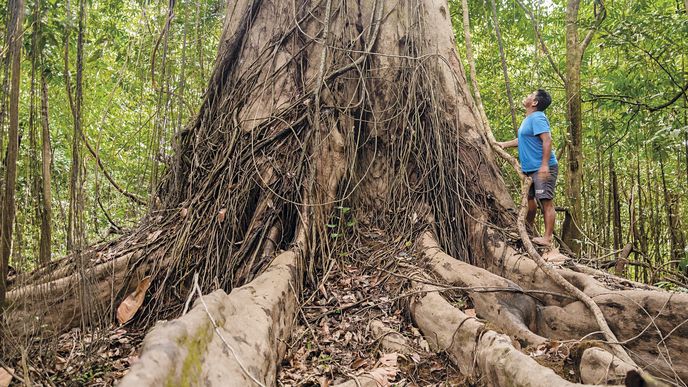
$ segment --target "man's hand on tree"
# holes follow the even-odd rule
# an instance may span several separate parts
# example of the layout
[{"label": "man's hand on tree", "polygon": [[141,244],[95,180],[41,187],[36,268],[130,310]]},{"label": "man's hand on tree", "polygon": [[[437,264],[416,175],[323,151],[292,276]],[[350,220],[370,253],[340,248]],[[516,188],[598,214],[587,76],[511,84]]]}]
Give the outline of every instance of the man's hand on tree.
[{"label": "man's hand on tree", "polygon": [[550,175],[549,166],[547,165],[542,165],[538,171],[538,175],[539,177],[542,181],[546,181],[549,177]]}]

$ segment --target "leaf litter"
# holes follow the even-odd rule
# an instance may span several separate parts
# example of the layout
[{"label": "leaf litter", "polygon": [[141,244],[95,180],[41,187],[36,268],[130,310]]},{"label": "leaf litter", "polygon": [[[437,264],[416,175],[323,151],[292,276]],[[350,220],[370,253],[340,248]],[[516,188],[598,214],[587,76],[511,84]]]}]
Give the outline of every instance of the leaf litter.
[{"label": "leaf litter", "polygon": [[[113,327],[85,333],[80,328],[75,328],[63,334],[47,339],[41,339],[35,338],[30,348],[41,350],[27,355],[28,378],[34,386],[113,386],[127,373],[132,364],[137,361],[141,343],[145,332],[141,330],[127,327]],[[25,381],[27,377],[21,367],[14,366],[14,373]],[[7,383],[0,367],[0,387]],[[10,385],[20,385],[15,378]]]},{"label": "leaf litter", "polygon": [[[375,380],[379,386],[465,386],[470,385],[445,355],[432,352],[427,342],[403,311],[408,300],[397,298],[405,288],[408,281],[387,275],[375,265],[363,269],[351,264],[342,264],[331,273],[327,282],[318,286],[310,301],[303,305],[300,324],[294,331],[278,375],[278,386],[333,386],[364,375]],[[372,320],[379,320],[387,327],[403,335],[410,348],[407,354],[395,353],[385,353],[369,326]]]}]

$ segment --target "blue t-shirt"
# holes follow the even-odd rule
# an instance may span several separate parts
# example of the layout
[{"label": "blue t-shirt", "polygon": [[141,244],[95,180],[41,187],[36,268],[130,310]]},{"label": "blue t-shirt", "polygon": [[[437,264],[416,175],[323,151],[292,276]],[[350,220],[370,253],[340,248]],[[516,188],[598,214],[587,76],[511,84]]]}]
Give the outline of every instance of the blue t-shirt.
[{"label": "blue t-shirt", "polygon": [[[530,173],[538,170],[542,164],[542,159],[543,145],[539,134],[550,132],[550,126],[547,118],[542,111],[535,111],[526,117],[521,124],[518,131],[518,147],[519,159],[523,173]],[[552,148],[549,166],[553,166],[558,164],[558,163]]]}]

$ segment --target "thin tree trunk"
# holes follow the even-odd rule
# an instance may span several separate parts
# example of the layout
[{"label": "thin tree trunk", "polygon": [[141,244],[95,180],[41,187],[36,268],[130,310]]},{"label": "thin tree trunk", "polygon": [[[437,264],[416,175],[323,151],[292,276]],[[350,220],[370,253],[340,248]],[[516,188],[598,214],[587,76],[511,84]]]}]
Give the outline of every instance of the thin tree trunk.
[{"label": "thin tree trunk", "polygon": [[610,155],[609,162],[609,166],[608,182],[609,186],[604,188],[609,190],[610,193],[607,195],[606,202],[606,214],[605,223],[604,248],[613,248],[613,236],[614,235],[610,236],[610,230],[613,230],[613,210],[612,206],[613,198],[611,194],[612,178],[611,169],[611,165],[612,161]]},{"label": "thin tree trunk", "polygon": [[[685,160],[685,165],[686,171],[685,169],[686,186],[688,186],[688,131],[686,131],[684,135],[685,155],[684,162]],[[688,110],[688,108],[684,106],[684,117],[686,116],[685,115]],[[688,119],[684,119],[684,125],[688,126]]]},{"label": "thin tree trunk", "polygon": [[[656,185],[655,175],[647,164],[646,171],[649,198],[650,216],[650,225],[652,234],[654,262],[655,267],[660,266],[663,262],[662,256],[660,251],[660,247],[663,242],[661,238],[660,228],[659,213],[657,206],[658,201],[658,194],[655,190]],[[646,159],[648,157],[647,145],[645,146]]]},{"label": "thin tree trunk", "polygon": [[[6,54],[2,58],[3,69],[2,88],[0,95],[0,155],[5,155],[5,126],[9,93],[10,68],[11,50],[7,50]],[[10,14],[6,21],[6,25],[5,42],[10,43],[13,35],[13,31],[16,25],[16,19],[17,15],[10,11],[15,10],[15,0],[9,0],[8,3],[7,8]],[[4,162],[0,162],[0,198],[3,197],[4,184],[3,184],[5,175],[4,172],[6,166]],[[0,207],[0,217],[2,210]]]},{"label": "thin tree trunk", "polygon": [[[70,0],[66,0],[67,20],[65,29],[64,46],[64,80],[71,113],[72,113],[73,124],[76,128],[76,110],[72,90],[69,59],[70,34],[71,30],[72,16],[70,6]],[[68,253],[74,250],[74,233],[73,196],[76,190],[76,180],[73,175],[78,171],[78,166],[75,168],[75,147],[74,143],[78,138],[73,132],[72,145],[72,165],[70,169],[69,192],[68,190],[69,200],[69,205],[67,213],[66,236],[66,245]],[[78,158],[76,157],[76,161],[78,165]]]},{"label": "thin tree trunk", "polygon": [[23,0],[17,0],[14,4],[12,11],[16,16],[9,48],[11,57],[11,80],[9,106],[9,123],[7,156],[6,160],[7,164],[5,183],[5,193],[3,203],[2,219],[0,225],[0,312],[4,306],[6,290],[6,281],[12,245],[13,225],[15,218],[15,189],[17,169],[18,144],[19,108],[19,95],[21,62],[22,30],[24,15],[24,5]]},{"label": "thin tree trunk", "polygon": [[[38,211],[40,218],[40,232],[39,263],[46,264],[51,261],[52,227],[52,208],[51,175],[52,156],[49,123],[48,92],[48,88],[44,70],[45,66],[43,52],[43,45],[34,48],[34,55],[40,67],[40,111],[41,133],[41,164],[39,196],[40,198]],[[36,0],[35,9],[35,25],[36,31],[34,35],[41,36],[42,30],[42,5],[41,0]]]},{"label": "thin tree trunk", "polygon": [[[38,144],[37,121],[39,117],[36,88],[37,84],[36,74],[39,64],[39,55],[37,55],[40,30],[39,25],[39,12],[40,0],[35,0],[33,8],[33,16],[34,24],[31,36],[31,60],[30,93],[29,124],[28,123],[29,135],[29,148],[26,163],[29,166],[28,171],[28,181],[30,181],[30,194],[25,199],[26,205],[23,207],[27,209],[32,208],[31,215],[31,226],[27,228],[29,232],[29,240],[38,240],[35,232],[40,229],[39,224],[41,216],[41,188],[38,153]],[[32,256],[39,255],[39,246],[32,244],[33,251],[30,252]]]},{"label": "thin tree trunk", "polygon": [[[638,211],[639,242],[644,263],[650,264],[649,258],[648,240],[645,225],[646,222],[645,209],[646,204],[643,199],[643,194],[641,178],[640,161],[640,151],[639,146],[636,146],[637,161],[636,170],[636,174],[638,191],[637,195]],[[647,268],[643,268],[643,275],[642,277],[643,283],[648,283],[648,272]]]},{"label": "thin tree trunk", "polygon": [[48,88],[45,78],[45,74],[41,72],[41,133],[42,147],[41,156],[42,194],[41,223],[40,252],[40,262],[44,264],[51,260],[52,230],[52,204],[51,181],[51,172],[52,158],[51,143],[49,123]]},{"label": "thin tree trunk", "polygon": [[161,177],[161,173],[160,162],[164,159],[165,149],[164,145],[169,118],[169,108],[171,100],[169,89],[169,77],[167,73],[167,61],[169,37],[169,31],[171,26],[171,22],[175,16],[174,9],[176,2],[175,0],[169,0],[168,4],[167,15],[161,34],[158,39],[153,54],[154,59],[159,43],[162,41],[162,53],[160,82],[156,82],[153,78],[156,64],[154,60],[151,62],[151,71],[153,88],[157,90],[156,117],[153,134],[151,141],[151,166],[152,166],[149,184],[149,191],[151,198],[155,195],[157,187]]},{"label": "thin tree trunk", "polygon": [[[684,131],[684,139],[685,159],[684,157],[685,165],[685,170],[686,186],[688,186],[688,131]],[[684,105],[683,110],[684,127],[688,127],[688,98],[684,92],[683,105]],[[682,57],[682,71],[686,74],[685,59],[685,54]],[[688,12],[688,0],[686,0],[686,12]]]},{"label": "thin tree trunk", "polygon": [[[668,187],[666,177],[663,157],[660,154],[660,166],[662,182],[662,186],[665,204],[667,223],[667,228],[669,232],[670,258],[673,261],[680,261],[685,257],[683,236],[676,208],[678,207],[678,201],[674,194],[670,193]],[[678,267],[678,262],[676,262],[672,267]]]},{"label": "thin tree trunk", "polygon": [[613,222],[613,247],[614,251],[619,251],[623,245],[622,238],[621,222],[620,211],[620,203],[618,189],[618,182],[613,160],[613,154],[610,158],[611,196],[612,200]]},{"label": "thin tree trunk", "polygon": [[68,251],[74,251],[81,248],[83,240],[83,220],[82,207],[81,176],[82,170],[81,165],[82,161],[81,156],[82,117],[81,113],[82,97],[83,50],[83,16],[84,10],[83,1],[80,1],[79,12],[77,47],[77,69],[76,76],[75,95],[72,97],[69,75],[68,48],[69,36],[67,32],[65,48],[65,71],[67,90],[69,97],[72,112],[74,128],[72,142],[72,161],[70,171],[70,184],[69,200],[67,245]]},{"label": "thin tree trunk", "polygon": [[[598,212],[597,218],[595,223],[597,228],[596,237],[596,241],[602,241],[604,246],[605,223],[603,223],[606,218],[607,211],[605,205],[604,207],[606,193],[605,186],[605,173],[598,173],[597,176],[598,192],[597,197],[597,201],[600,205],[597,206]],[[604,171],[603,162],[603,156],[601,151],[599,130],[596,130],[596,134],[595,138],[597,143],[596,150],[596,157],[597,171]]]},{"label": "thin tree trunk", "polygon": [[662,156],[660,153],[659,159],[662,186],[662,190],[664,201],[664,205],[667,222],[667,227],[669,239],[670,252],[669,257],[670,261],[674,259],[673,254],[673,247],[675,246],[674,235],[674,231],[671,227],[672,221],[672,215],[670,197],[667,186],[666,178],[665,174],[664,161]]},{"label": "thin tree trunk", "polygon": [[204,56],[202,38],[200,32],[201,3],[200,1],[196,1],[195,24],[195,30],[196,46],[198,49],[198,61],[201,75],[205,77]]},{"label": "thin tree trunk", "polygon": [[508,74],[508,71],[501,33],[499,26],[496,5],[494,0],[490,0],[491,4],[493,21],[498,44],[502,68],[510,110],[513,131],[518,131],[515,108],[512,95],[510,81]]},{"label": "thin tree trunk", "polygon": [[580,91],[581,87],[580,74],[583,54],[594,36],[595,32],[606,16],[606,10],[603,3],[599,3],[601,8],[595,16],[595,22],[582,41],[579,40],[578,29],[578,19],[580,0],[568,0],[565,19],[566,23],[566,90],[568,133],[567,145],[568,149],[568,157],[565,192],[572,215],[572,222],[564,223],[562,232],[564,242],[575,252],[580,252],[581,245],[575,240],[580,240],[581,236],[582,206],[581,192],[583,167],[582,140],[582,103]]},{"label": "thin tree trunk", "polygon": [[581,193],[583,164],[582,153],[582,114],[581,109],[580,82],[581,54],[578,35],[578,22],[579,0],[569,0],[566,12],[566,90],[568,133],[567,143],[568,151],[568,159],[565,186],[565,193],[573,221],[563,225],[563,240],[575,252],[580,252],[581,246],[579,242],[581,235],[579,229],[582,216],[580,191]]}]

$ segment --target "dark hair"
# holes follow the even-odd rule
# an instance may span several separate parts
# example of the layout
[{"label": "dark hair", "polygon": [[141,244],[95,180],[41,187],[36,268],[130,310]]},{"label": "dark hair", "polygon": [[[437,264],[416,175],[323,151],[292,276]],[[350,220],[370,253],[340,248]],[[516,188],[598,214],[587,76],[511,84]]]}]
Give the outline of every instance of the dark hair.
[{"label": "dark hair", "polygon": [[536,107],[538,111],[543,111],[549,107],[551,103],[552,99],[549,93],[542,89],[538,89],[536,92],[535,99],[537,101],[537,105]]}]

